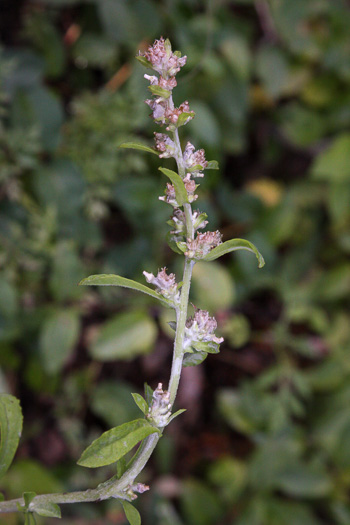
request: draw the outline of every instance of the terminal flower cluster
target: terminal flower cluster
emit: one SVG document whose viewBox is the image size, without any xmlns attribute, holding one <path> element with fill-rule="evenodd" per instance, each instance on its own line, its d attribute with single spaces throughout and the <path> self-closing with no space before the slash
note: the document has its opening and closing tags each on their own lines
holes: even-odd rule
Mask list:
<svg viewBox="0 0 350 525">
<path fill-rule="evenodd" d="M 217 327 L 217 322 L 214 317 L 210 317 L 208 312 L 204 310 L 196 309 L 194 316 L 189 318 L 186 322 L 184 345 L 184 350 L 190 348 L 193 343 L 198 342 L 212 342 L 218 345 L 224 341 L 222 337 L 220 338 L 216 337 L 214 333 Z"/>
<path fill-rule="evenodd" d="M 152 118 L 160 125 L 167 124 L 167 130 L 173 130 L 179 125 L 183 125 L 190 121 L 194 116 L 194 112 L 190 110 L 188 102 L 186 101 L 180 104 L 178 108 L 175 107 L 172 97 L 172 91 L 177 85 L 175 76 L 186 63 L 187 57 L 181 57 L 180 52 L 173 52 L 169 40 L 166 40 L 162 37 L 143 53 L 139 53 L 138 58 L 143 64 L 157 72 L 159 76 L 145 74 L 144 76 L 150 83 L 149 88 L 154 97 L 145 101 L 152 111 Z"/>
<path fill-rule="evenodd" d="M 170 41 L 161 37 L 160 39 L 155 41 L 152 46 L 149 46 L 148 50 L 143 53 L 139 52 L 139 56 L 144 57 L 149 63 L 152 68 L 160 74 L 164 78 L 174 77 L 186 63 L 188 57 L 184 56 L 182 58 L 179 52 L 172 53 Z"/>
</svg>

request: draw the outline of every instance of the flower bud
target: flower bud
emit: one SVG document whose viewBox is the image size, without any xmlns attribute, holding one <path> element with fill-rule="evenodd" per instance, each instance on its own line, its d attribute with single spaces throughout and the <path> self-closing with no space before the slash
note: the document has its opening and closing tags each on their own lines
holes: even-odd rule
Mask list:
<svg viewBox="0 0 350 525">
<path fill-rule="evenodd" d="M 157 387 L 153 393 L 153 399 L 147 417 L 149 419 L 158 427 L 165 427 L 171 414 L 170 392 L 162 390 L 162 383 L 159 383 Z"/>
</svg>

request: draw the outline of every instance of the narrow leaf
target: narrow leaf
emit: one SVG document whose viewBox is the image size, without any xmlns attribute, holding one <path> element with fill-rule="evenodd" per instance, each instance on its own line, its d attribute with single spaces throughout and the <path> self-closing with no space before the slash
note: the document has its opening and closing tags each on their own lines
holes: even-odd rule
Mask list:
<svg viewBox="0 0 350 525">
<path fill-rule="evenodd" d="M 159 86 L 155 85 L 152 85 L 148 86 L 148 88 L 151 92 L 154 95 L 159 96 L 166 99 L 170 97 L 171 93 L 171 92 Z"/>
<path fill-rule="evenodd" d="M 108 465 L 113 463 L 121 458 L 134 447 L 137 443 L 141 441 L 151 434 L 159 431 L 144 419 L 137 419 L 114 428 L 104 433 L 89 446 L 83 453 L 77 463 L 82 466 L 92 468 Z"/>
<path fill-rule="evenodd" d="M 0 478 L 5 474 L 12 462 L 14 456 L 17 449 L 22 430 L 22 426 L 23 418 L 21 408 L 18 400 L 14 396 L 7 394 L 0 394 Z"/>
<path fill-rule="evenodd" d="M 139 513 L 137 509 L 127 501 L 122 501 L 122 505 L 125 513 L 125 515 L 130 525 L 141 525 L 141 518 Z"/>
<path fill-rule="evenodd" d="M 194 118 L 195 114 L 194 112 L 187 112 L 189 113 L 184 112 L 180 114 L 176 123 L 176 126 L 177 128 L 186 124 L 192 119 Z"/>
<path fill-rule="evenodd" d="M 185 203 L 189 203 L 188 198 L 187 191 L 185 187 L 184 183 L 181 177 L 175 172 L 166 168 L 159 167 L 158 169 L 170 179 L 174 187 L 177 201 L 179 206 L 181 206 Z"/>
<path fill-rule="evenodd" d="M 78 285 L 99 286 L 116 286 L 128 288 L 136 290 L 146 294 L 162 302 L 165 306 L 169 307 L 173 306 L 172 305 L 171 301 L 167 299 L 150 288 L 144 285 L 137 282 L 117 275 L 111 274 L 96 274 L 88 277 L 82 280 Z"/>
<path fill-rule="evenodd" d="M 153 67 L 150 61 L 149 61 L 144 57 L 140 55 L 137 55 L 135 58 L 145 67 L 149 69 L 153 69 Z"/>
<path fill-rule="evenodd" d="M 202 260 L 207 261 L 212 261 L 226 254 L 236 250 L 246 250 L 251 252 L 255 254 L 258 260 L 259 264 L 259 268 L 263 267 L 265 263 L 263 257 L 254 245 L 248 241 L 243 239 L 232 239 L 219 245 L 209 252 Z"/>
<path fill-rule="evenodd" d="M 29 506 L 30 504 L 36 496 L 37 494 L 34 492 L 24 492 L 23 495 L 24 502 L 26 510 L 27 509 L 29 509 Z"/>
<path fill-rule="evenodd" d="M 34 504 L 34 512 L 41 516 L 57 518 L 61 518 L 61 512 L 60 507 L 56 504 L 49 502 L 40 502 Z"/>
<path fill-rule="evenodd" d="M 142 144 L 131 142 L 126 142 L 119 145 L 119 148 L 132 149 L 133 149 L 139 150 L 147 152 L 152 153 L 158 156 L 160 154 L 156 150 L 150 147 L 146 146 Z"/>
<path fill-rule="evenodd" d="M 215 354 L 219 353 L 219 344 L 218 344 L 214 342 L 193 342 L 191 345 L 194 349 L 200 352 L 203 352 Z"/>
<path fill-rule="evenodd" d="M 131 394 L 136 404 L 143 413 L 145 415 L 149 414 L 148 413 L 149 408 L 147 403 L 143 397 L 139 394 L 135 393 L 133 393 Z"/>
<path fill-rule="evenodd" d="M 185 409 L 180 409 L 177 411 L 169 417 L 168 422 L 168 424 L 174 419 L 181 414 L 187 410 Z"/>
<path fill-rule="evenodd" d="M 181 255 L 184 253 L 177 247 L 177 243 L 175 239 L 174 238 L 174 234 L 170 233 L 172 232 L 167 232 L 166 237 L 166 241 L 171 249 L 176 253 Z"/>
<path fill-rule="evenodd" d="M 176 246 L 177 246 L 181 253 L 185 253 L 187 250 L 188 249 L 187 246 L 186 242 L 182 241 L 178 241 L 180 242 L 176 242 Z"/>
<path fill-rule="evenodd" d="M 151 406 L 153 399 L 153 390 L 145 381 L 144 386 L 145 398 L 148 405 L 149 406 Z"/>
<path fill-rule="evenodd" d="M 215 160 L 210 160 L 212 161 L 208 161 L 208 163 L 205 169 L 210 169 L 217 170 L 219 169 L 219 165 L 217 161 Z"/>
<path fill-rule="evenodd" d="M 125 456 L 124 456 L 118 460 L 116 465 L 117 469 L 117 478 L 120 479 L 127 469 L 127 465 Z"/>
<path fill-rule="evenodd" d="M 194 353 L 186 354 L 183 361 L 183 366 L 186 367 L 191 366 L 195 366 L 201 364 L 206 358 L 208 354 L 205 352 L 196 352 Z"/>
</svg>

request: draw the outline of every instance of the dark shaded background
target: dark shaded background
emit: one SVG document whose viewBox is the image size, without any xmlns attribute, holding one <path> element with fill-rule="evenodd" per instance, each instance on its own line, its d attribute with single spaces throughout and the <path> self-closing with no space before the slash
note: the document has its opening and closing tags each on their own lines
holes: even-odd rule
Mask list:
<svg viewBox="0 0 350 525">
<path fill-rule="evenodd" d="M 238 253 L 214 263 L 195 266 L 192 301 L 215 315 L 225 341 L 219 356 L 210 356 L 201 366 L 184 369 L 177 407 L 189 409 L 169 427 L 143 477 L 152 488 L 136 502 L 146 525 L 348 525 L 350 521 L 349 491 L 350 481 L 350 324 L 349 303 L 350 281 L 350 11 L 346 0 L 218 0 L 211 3 L 194 0 L 71 0 L 19 1 L 1 0 L 0 111 L 0 390 L 20 397 L 24 413 L 24 433 L 16 459 L 0 486 L 8 499 L 28 490 L 43 492 L 91 488 L 114 473 L 113 467 L 91 470 L 74 465 L 82 450 L 103 431 L 140 415 L 129 393 L 142 391 L 145 379 L 151 386 L 168 381 L 172 344 L 168 313 L 149 299 L 130 291 L 76 287 L 81 278 L 93 273 L 115 273 L 144 282 L 142 271 L 155 272 L 164 265 L 181 276 L 181 260 L 164 243 L 170 208 L 157 200 L 166 183 L 157 169 L 160 161 L 141 152 L 117 150 L 120 142 L 135 140 L 151 145 L 155 126 L 143 101 L 148 95 L 142 67 L 133 59 L 136 52 L 163 34 L 189 58 L 178 78 L 175 101 L 188 100 L 197 117 L 182 130 L 182 138 L 206 149 L 206 157 L 220 160 L 220 172 L 210 171 L 200 183 L 198 207 L 208 213 L 211 231 L 220 227 L 225 239 L 243 236 L 256 244 L 267 262 L 260 271 L 252 254 Z M 63 524 L 123 524 L 125 519 L 117 501 L 100 504 L 63 507 Z M 17 524 L 18 516 L 5 516 L 0 523 Z"/>
</svg>

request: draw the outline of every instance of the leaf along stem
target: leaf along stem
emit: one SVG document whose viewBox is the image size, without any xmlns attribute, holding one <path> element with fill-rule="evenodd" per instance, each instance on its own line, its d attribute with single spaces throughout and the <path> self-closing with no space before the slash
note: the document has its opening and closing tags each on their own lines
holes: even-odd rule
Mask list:
<svg viewBox="0 0 350 525">
<path fill-rule="evenodd" d="M 127 500 L 132 499 L 125 492 L 134 482 L 136 478 L 144 468 L 158 443 L 162 434 L 154 433 L 143 440 L 129 467 L 119 480 L 115 476 L 100 485 L 95 489 L 59 494 L 47 494 L 34 496 L 29 509 L 34 512 L 36 504 L 49 503 L 62 504 L 100 501 L 112 498 Z M 181 375 L 183 358 L 183 347 L 192 273 L 195 260 L 185 258 L 180 304 L 176 309 L 177 322 L 171 371 L 169 384 L 170 402 L 172 406 L 175 400 Z M 179 174 L 183 179 L 186 173 L 182 150 L 177 129 L 172 133 L 175 145 L 175 155 Z M 23 506 L 25 503 L 23 497 L 12 500 L 0 502 L 0 513 L 18 512 L 18 505 Z M 185 203 L 183 207 L 186 219 L 186 234 L 188 239 L 194 239 L 194 231 L 192 219 L 192 209 L 190 204 Z"/>
</svg>

